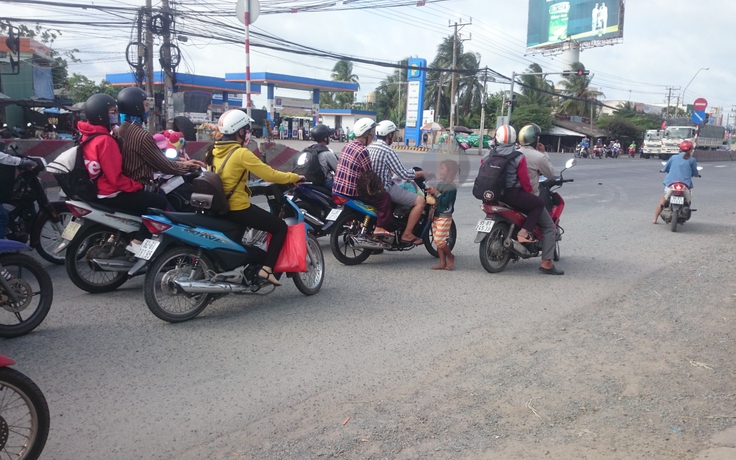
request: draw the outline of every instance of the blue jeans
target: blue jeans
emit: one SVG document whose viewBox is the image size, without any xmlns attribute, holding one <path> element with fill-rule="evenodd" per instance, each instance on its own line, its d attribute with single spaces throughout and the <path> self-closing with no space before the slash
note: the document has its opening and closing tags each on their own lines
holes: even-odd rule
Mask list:
<svg viewBox="0 0 736 460">
<path fill-rule="evenodd" d="M 7 225 L 9 221 L 9 216 L 7 212 L 2 205 L 1 203 L 0 205 L 0 239 L 5 239 L 5 237 Z"/>
</svg>

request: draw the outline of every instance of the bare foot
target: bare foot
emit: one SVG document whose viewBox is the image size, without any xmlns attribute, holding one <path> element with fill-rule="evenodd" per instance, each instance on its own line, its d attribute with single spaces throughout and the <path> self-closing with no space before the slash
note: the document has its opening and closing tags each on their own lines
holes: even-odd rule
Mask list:
<svg viewBox="0 0 736 460">
<path fill-rule="evenodd" d="M 451 253 L 447 253 L 446 255 L 447 261 L 447 265 L 446 270 L 452 270 L 454 269 L 455 261 L 455 256 L 452 254 Z"/>
<path fill-rule="evenodd" d="M 653 224 L 657 224 L 657 222 L 658 224 L 657 219 L 656 219 L 652 221 Z"/>
<path fill-rule="evenodd" d="M 446 265 L 441 264 L 436 266 L 431 267 L 432 270 L 444 270 L 446 269 Z"/>
</svg>

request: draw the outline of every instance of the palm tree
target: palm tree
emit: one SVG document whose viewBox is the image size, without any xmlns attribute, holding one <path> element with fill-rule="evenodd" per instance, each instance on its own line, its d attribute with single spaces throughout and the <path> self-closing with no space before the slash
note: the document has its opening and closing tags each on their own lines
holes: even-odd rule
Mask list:
<svg viewBox="0 0 736 460">
<path fill-rule="evenodd" d="M 401 129 L 405 122 L 406 100 L 407 97 L 406 92 L 407 68 L 396 70 L 382 81 L 376 89 L 376 109 L 379 120 L 388 119 L 393 120 Z M 406 67 L 408 63 L 408 58 L 401 61 L 399 64 Z"/>
<path fill-rule="evenodd" d="M 631 118 L 629 117 L 634 117 L 638 115 L 635 104 L 629 101 L 619 104 L 616 110 L 612 113 L 617 116 L 626 117 Z"/>
<path fill-rule="evenodd" d="M 359 77 L 353 73 L 353 63 L 346 60 L 339 60 L 333 68 L 331 76 L 333 81 L 337 81 L 357 84 L 360 89 L 359 81 Z M 343 92 L 337 93 L 335 98 L 338 105 L 343 108 L 350 108 L 354 102 L 354 93 Z"/>
<path fill-rule="evenodd" d="M 578 75 L 577 71 L 586 69 L 582 63 L 576 63 L 572 65 L 572 71 L 570 75 L 562 79 L 560 83 L 563 94 L 577 98 L 577 99 L 567 99 L 563 101 L 560 107 L 560 112 L 565 114 L 585 116 L 590 114 L 591 110 L 591 101 L 603 96 L 602 92 L 590 88 L 592 78 L 587 75 Z M 586 99 L 587 101 L 578 100 L 578 99 Z"/>
<path fill-rule="evenodd" d="M 438 121 L 441 117 L 441 114 L 446 112 L 442 109 L 446 107 L 449 114 L 449 85 L 451 78 L 449 73 L 438 71 L 433 71 L 428 73 L 428 80 L 433 83 L 428 86 L 425 101 L 425 108 L 434 107 L 435 111 L 435 116 Z M 454 40 L 453 36 L 448 36 L 442 41 L 438 47 L 436 55 L 430 66 L 434 68 L 448 69 L 452 67 L 452 61 Z M 458 43 L 458 51 L 462 53 L 462 43 Z"/>
<path fill-rule="evenodd" d="M 467 117 L 475 107 L 480 108 L 482 95 L 483 85 L 478 79 L 478 75 L 480 64 L 480 55 L 476 53 L 468 53 L 459 54 L 457 65 L 458 69 L 466 70 L 468 73 L 458 74 L 457 98 L 458 100 L 457 105 L 462 115 Z"/>
<path fill-rule="evenodd" d="M 517 97 L 516 99 L 520 105 L 535 104 L 544 107 L 552 107 L 554 104 L 553 96 L 542 91 L 553 92 L 553 86 L 551 82 L 547 80 L 544 75 L 522 75 L 520 78 L 524 85 L 521 90 L 521 97 Z M 542 73 L 543 69 L 539 64 L 533 63 L 528 68 L 526 73 Z"/>
</svg>

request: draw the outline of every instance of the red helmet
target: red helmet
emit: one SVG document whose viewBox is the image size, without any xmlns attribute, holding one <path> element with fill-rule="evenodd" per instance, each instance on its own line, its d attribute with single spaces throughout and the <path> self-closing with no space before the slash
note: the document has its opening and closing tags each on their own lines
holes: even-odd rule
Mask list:
<svg viewBox="0 0 736 460">
<path fill-rule="evenodd" d="M 681 151 L 686 152 L 692 151 L 694 146 L 692 142 L 686 140 L 682 142 L 681 143 L 679 147 Z"/>
</svg>

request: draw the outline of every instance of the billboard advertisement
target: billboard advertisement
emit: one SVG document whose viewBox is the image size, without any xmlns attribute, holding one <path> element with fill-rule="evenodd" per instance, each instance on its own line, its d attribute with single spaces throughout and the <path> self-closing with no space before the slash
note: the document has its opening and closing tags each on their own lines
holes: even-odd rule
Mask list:
<svg viewBox="0 0 736 460">
<path fill-rule="evenodd" d="M 623 38 L 623 22 L 624 0 L 612 0 L 608 1 L 592 0 L 529 0 L 529 9 L 527 39 L 527 49 L 538 49 L 559 47 L 563 43 L 568 41 L 581 42 Z"/>
</svg>

